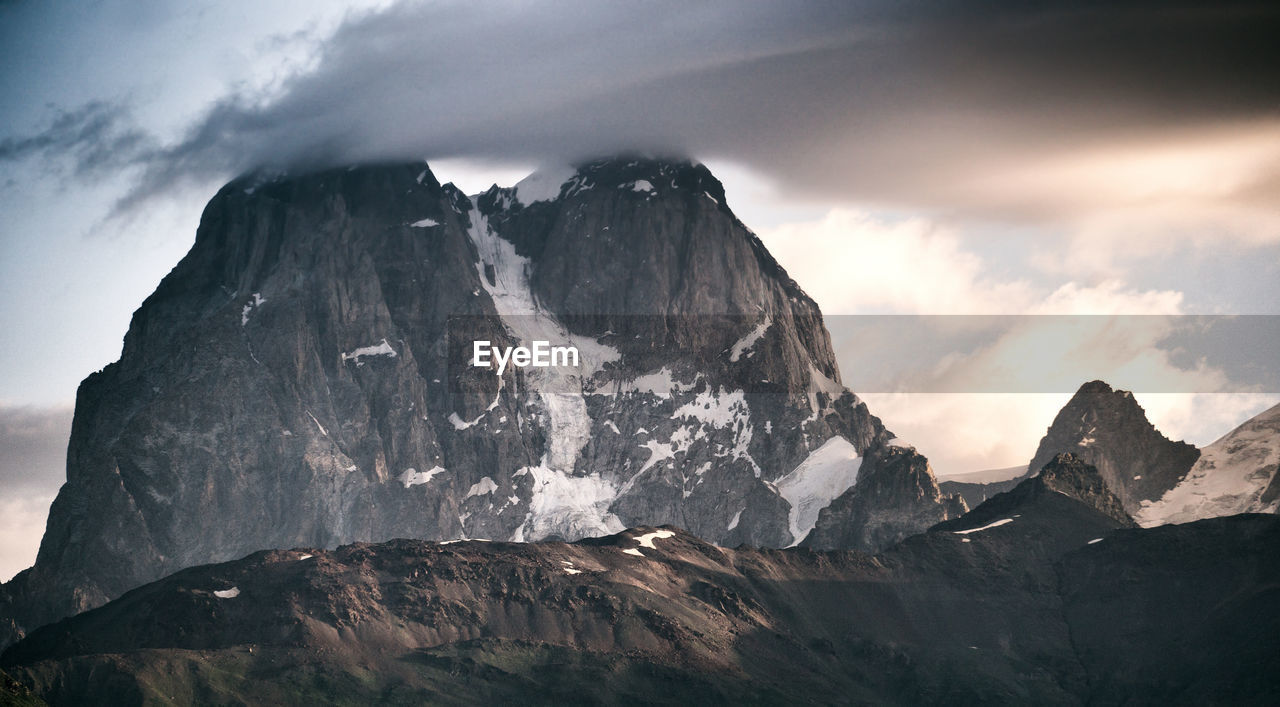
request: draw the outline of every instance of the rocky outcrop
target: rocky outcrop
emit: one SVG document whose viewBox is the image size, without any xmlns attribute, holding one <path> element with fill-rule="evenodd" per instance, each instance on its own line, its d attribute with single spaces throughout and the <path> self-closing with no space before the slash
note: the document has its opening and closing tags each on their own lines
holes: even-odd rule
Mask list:
<svg viewBox="0 0 1280 707">
<path fill-rule="evenodd" d="M 54 503 L 37 563 L 5 587 L 11 596 L 7 642 L 40 624 L 93 607 L 182 567 L 231 559 L 264 547 L 329 546 L 394 538 L 530 540 L 605 535 L 633 525 L 672 523 L 714 543 L 781 547 L 801 541 L 822 509 L 857 478 L 893 475 L 861 455 L 893 436 L 840 381 L 819 310 L 729 209 L 723 189 L 705 167 L 687 162 L 618 158 L 532 178 L 470 198 L 420 164 L 365 166 L 294 176 L 251 176 L 229 183 L 206 206 L 193 248 L 134 315 L 119 361 L 90 376 L 80 387 L 68 455 L 68 479 Z M 476 340 L 506 347 L 541 340 L 579 350 L 577 366 L 486 368 L 471 365 Z M 907 532 L 907 524 L 881 513 L 897 530 L 850 534 L 871 543 Z"/>
<path fill-rule="evenodd" d="M 865 472 L 860 475 L 856 484 L 820 512 L 814 529 L 803 541 L 802 546 L 820 550 L 844 548 L 879 548 L 888 547 L 926 528 L 951 518 L 958 518 L 968 510 L 963 500 L 957 496 L 944 496 L 940 491 L 927 460 L 912 447 L 880 447 L 868 453 Z"/>
<path fill-rule="evenodd" d="M 1028 468 L 1028 476 L 1033 475 L 1060 453 L 1069 452 L 1095 467 L 1129 514 L 1135 514 L 1144 502 L 1157 499 L 1183 479 L 1199 456 L 1199 452 L 1192 444 L 1170 441 L 1149 422 L 1142 408 L 1129 391 L 1115 390 L 1102 381 L 1093 381 L 1083 385 L 1055 418 L 1041 442 Z"/>
</svg>

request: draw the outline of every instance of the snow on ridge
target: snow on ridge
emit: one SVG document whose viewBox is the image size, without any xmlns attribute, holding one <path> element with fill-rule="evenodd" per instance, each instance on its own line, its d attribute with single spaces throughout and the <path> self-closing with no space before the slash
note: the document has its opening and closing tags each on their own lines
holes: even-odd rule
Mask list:
<svg viewBox="0 0 1280 707">
<path fill-rule="evenodd" d="M 474 496 L 489 495 L 498 490 L 498 486 L 489 476 L 485 476 L 478 482 L 472 485 L 466 494 L 465 498 L 469 498 Z"/>
<path fill-rule="evenodd" d="M 672 531 L 666 530 L 658 530 L 653 532 L 642 535 L 636 538 L 639 546 L 651 549 L 657 549 L 653 541 L 656 539 L 664 539 L 672 537 L 676 534 Z"/>
<path fill-rule="evenodd" d="M 559 197 L 563 184 L 577 175 L 577 170 L 568 166 L 557 166 L 540 169 L 535 171 L 517 183 L 511 190 L 518 201 L 525 206 L 542 201 L 552 201 Z"/>
<path fill-rule="evenodd" d="M 434 477 L 444 472 L 444 467 L 436 466 L 425 472 L 419 472 L 412 467 L 407 469 L 400 475 L 399 479 L 405 489 L 415 485 L 426 484 Z"/>
<path fill-rule="evenodd" d="M 790 503 L 789 524 L 794 546 L 803 540 L 815 526 L 821 509 L 826 507 L 856 483 L 862 460 L 851 442 L 840 436 L 834 436 L 827 440 L 792 471 L 774 483 L 778 493 Z"/>
<path fill-rule="evenodd" d="M 953 534 L 966 535 L 987 530 L 996 527 L 1013 522 L 1013 518 L 1005 518 L 993 522 L 981 527 L 957 531 L 952 531 Z"/>
<path fill-rule="evenodd" d="M 766 330 L 771 326 L 772 322 L 770 317 L 766 315 L 763 321 L 759 324 L 749 333 L 733 345 L 730 351 L 730 362 L 738 362 L 743 353 L 750 351 L 755 344 L 762 338 Z"/>
<path fill-rule="evenodd" d="M 354 351 L 342 353 L 341 358 L 344 363 L 350 360 L 354 360 L 358 366 L 362 366 L 363 362 L 359 359 L 363 357 L 386 356 L 394 359 L 398 355 L 388 342 L 384 337 L 379 344 L 357 348 Z"/>
<path fill-rule="evenodd" d="M 1280 474 L 1280 404 L 1252 418 L 1201 450 L 1201 456 L 1182 480 L 1155 502 L 1144 502 L 1133 518 L 1142 527 L 1189 522 L 1200 519 L 1251 512 L 1262 513 L 1280 513 L 1280 498 L 1263 503 L 1262 496 L 1276 474 Z"/>
</svg>

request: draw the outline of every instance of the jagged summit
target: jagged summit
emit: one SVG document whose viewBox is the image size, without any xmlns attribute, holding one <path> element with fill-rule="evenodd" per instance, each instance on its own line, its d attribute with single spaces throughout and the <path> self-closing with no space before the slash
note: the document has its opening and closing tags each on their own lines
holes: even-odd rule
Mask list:
<svg viewBox="0 0 1280 707">
<path fill-rule="evenodd" d="M 1129 391 L 1116 390 L 1102 380 L 1086 382 L 1059 412 L 1043 438 L 1028 468 L 1028 476 L 1033 475 L 1060 453 L 1071 452 L 1096 467 L 1113 493 L 1118 497 L 1128 513 L 1136 513 L 1143 501 L 1157 499 L 1181 480 L 1199 456 L 1199 452 L 1192 444 L 1170 441 L 1149 422 L 1142 407 Z"/>
</svg>

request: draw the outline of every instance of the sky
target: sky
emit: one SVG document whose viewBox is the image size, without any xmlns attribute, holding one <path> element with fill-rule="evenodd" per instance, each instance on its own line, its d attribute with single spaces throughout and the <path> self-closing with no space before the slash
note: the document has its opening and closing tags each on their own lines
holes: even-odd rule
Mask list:
<svg viewBox="0 0 1280 707">
<path fill-rule="evenodd" d="M 725 184 L 730 205 L 826 312 L 845 379 L 858 380 L 873 354 L 853 315 L 1280 315 L 1280 73 L 1280 10 L 1266 3 L 1072 2 L 456 2 L 273 0 L 213 2 L 0 0 L 0 395 L 0 579 L 31 563 L 49 503 L 64 475 L 62 463 L 78 381 L 117 358 L 130 315 L 192 244 L 201 208 L 220 184 L 249 169 L 301 169 L 372 160 L 427 159 L 438 177 L 474 193 L 493 183 L 510 185 L 534 168 L 625 150 L 684 155 L 705 162 Z M 1096 317 L 1007 317 L 976 346 L 899 376 L 938 384 L 863 392 L 871 408 L 946 474 L 1023 464 L 1073 386 L 1096 377 L 1132 387 L 1162 432 L 1203 445 L 1280 399 L 1251 366 L 1273 367 L 1265 340 L 1252 358 L 1214 346 L 1187 349 L 1177 320 L 1131 318 L 1119 329 Z M 1052 376 L 1009 386 L 1008 371 L 1033 358 Z M 962 393 L 936 382 L 965 380 Z M 977 326 L 963 316 L 946 328 Z"/>
</svg>

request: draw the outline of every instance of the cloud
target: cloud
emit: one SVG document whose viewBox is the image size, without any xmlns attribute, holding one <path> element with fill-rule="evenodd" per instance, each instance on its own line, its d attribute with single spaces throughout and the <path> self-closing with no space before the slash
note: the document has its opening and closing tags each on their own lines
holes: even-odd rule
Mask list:
<svg viewBox="0 0 1280 707">
<path fill-rule="evenodd" d="M 141 137 L 126 129 L 96 138 L 146 169 L 131 199 L 136 202 L 182 181 L 219 179 L 256 167 L 291 168 L 380 159 L 467 158 L 526 163 L 561 161 L 629 148 L 733 161 L 776 179 L 793 191 L 829 199 L 1032 217 L 1113 205 L 1117 192 L 1107 184 L 1080 183 L 1078 165 L 1145 180 L 1153 156 L 1136 147 L 1198 141 L 1207 145 L 1205 182 L 1183 186 L 1225 202 L 1264 203 L 1279 182 L 1280 164 L 1255 159 L 1221 136 L 1246 123 L 1261 135 L 1274 134 L 1279 50 L 1274 42 L 1280 10 L 1246 2 L 1213 4 L 1130 2 L 987 3 L 977 12 L 970 4 L 889 2 L 784 4 L 761 0 L 715 3 L 601 3 L 583 1 L 556 3 L 405 2 L 351 17 L 323 41 L 286 41 L 272 51 L 303 54 L 280 64 L 294 73 L 218 99 L 180 139 L 155 152 L 126 144 Z"/>
<path fill-rule="evenodd" d="M 92 101 L 69 111 L 59 111 L 45 129 L 34 134 L 0 140 L 0 162 L 14 162 L 35 158 L 44 160 L 47 164 L 62 164 L 64 157 L 69 159 L 77 176 L 87 179 L 97 178 L 148 160 L 154 155 L 156 141 L 134 122 L 125 106 L 104 101 Z"/>
<path fill-rule="evenodd" d="M 4 492 L 0 502 L 0 581 L 7 581 L 15 574 L 33 564 L 42 538 L 50 505 L 64 480 L 67 445 L 70 434 L 72 411 L 69 407 L 45 408 L 0 406 L 0 472 L 0 487 Z"/>
<path fill-rule="evenodd" d="M 33 565 L 37 555 L 53 495 L 8 495 L 0 501 L 0 582 L 6 582 L 19 572 Z"/>
<path fill-rule="evenodd" d="M 40 495 L 52 498 L 65 479 L 66 452 L 71 429 L 72 409 L 68 407 L 41 408 L 37 407 L 10 407 L 0 407 L 0 447 L 5 453 L 0 456 L 0 487 L 17 495 Z"/>
</svg>

